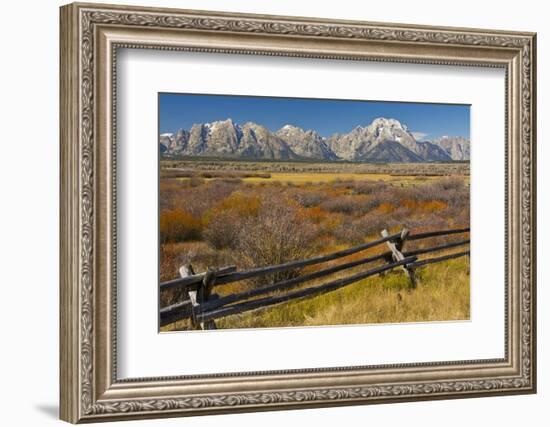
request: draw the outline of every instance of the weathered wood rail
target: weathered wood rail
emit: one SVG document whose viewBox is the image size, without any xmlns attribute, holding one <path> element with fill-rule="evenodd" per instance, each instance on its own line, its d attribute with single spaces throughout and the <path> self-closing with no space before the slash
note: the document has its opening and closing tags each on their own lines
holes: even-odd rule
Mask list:
<svg viewBox="0 0 550 427">
<path fill-rule="evenodd" d="M 291 301 L 308 298 L 331 292 L 377 274 L 383 274 L 396 268 L 401 268 L 407 275 L 413 290 L 419 283 L 414 269 L 427 265 L 469 255 L 469 250 L 462 251 L 419 260 L 417 256 L 469 245 L 470 239 L 463 239 L 442 244 L 405 251 L 403 249 L 406 241 L 413 241 L 470 233 L 470 228 L 460 228 L 411 234 L 407 229 L 391 234 L 386 230 L 382 230 L 380 239 L 328 254 L 281 264 L 256 268 L 238 272 L 235 266 L 228 266 L 217 269 L 208 268 L 205 272 L 196 274 L 191 265 L 185 265 L 180 268 L 180 278 L 161 283 L 159 290 L 178 289 L 187 294 L 188 299 L 160 308 L 160 325 L 164 326 L 182 319 L 189 319 L 194 329 L 216 329 L 215 320 L 219 318 L 265 308 Z M 228 284 L 281 272 L 296 270 L 309 266 L 323 264 L 361 252 L 385 244 L 389 250 L 381 253 L 331 266 L 309 273 L 224 296 L 213 293 L 214 288 Z M 317 285 L 296 289 L 300 284 L 353 268 L 377 262 L 385 260 L 385 264 L 375 266 L 347 277 L 339 278 Z"/>
</svg>

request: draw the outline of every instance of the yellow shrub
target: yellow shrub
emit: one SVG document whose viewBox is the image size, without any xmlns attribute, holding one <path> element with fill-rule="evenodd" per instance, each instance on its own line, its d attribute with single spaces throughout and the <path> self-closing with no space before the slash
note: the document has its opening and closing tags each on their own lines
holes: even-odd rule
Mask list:
<svg viewBox="0 0 550 427">
<path fill-rule="evenodd" d="M 261 202 L 259 196 L 245 193 L 238 191 L 231 194 L 220 202 L 209 211 L 206 216 L 207 221 L 215 217 L 217 213 L 231 211 L 238 216 L 243 217 L 256 216 L 259 211 Z"/>
<path fill-rule="evenodd" d="M 322 222 L 322 231 L 325 233 L 332 233 L 337 227 L 341 225 L 343 221 L 342 219 L 342 215 L 337 215 L 333 214 L 328 217 Z"/>
</svg>

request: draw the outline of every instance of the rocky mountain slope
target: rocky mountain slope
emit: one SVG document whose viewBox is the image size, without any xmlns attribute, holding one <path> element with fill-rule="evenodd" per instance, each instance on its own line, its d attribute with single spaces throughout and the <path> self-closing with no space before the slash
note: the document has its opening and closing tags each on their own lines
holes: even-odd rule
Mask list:
<svg viewBox="0 0 550 427">
<path fill-rule="evenodd" d="M 292 150 L 295 154 L 303 158 L 312 159 L 334 160 L 338 160 L 338 158 L 334 152 L 329 148 L 323 137 L 313 130 L 308 130 L 306 131 L 298 127 L 290 125 L 285 125 L 284 127 L 275 132 L 275 135 L 284 141 Z"/>
<path fill-rule="evenodd" d="M 445 150 L 450 156 L 454 160 L 459 161 L 463 161 L 470 160 L 470 141 L 462 137 L 456 137 L 444 136 L 434 140 L 433 143 L 439 146 Z"/>
<path fill-rule="evenodd" d="M 174 134 L 160 134 L 159 139 L 161 156 L 166 157 L 193 156 L 239 158 L 254 160 L 311 160 L 332 161 L 343 160 L 361 162 L 419 162 L 469 160 L 469 140 L 461 137 L 443 137 L 433 141 L 417 141 L 407 127 L 395 119 L 377 118 L 368 126 L 358 126 L 348 133 L 335 135 L 325 138 L 313 130 L 305 130 L 292 125 L 286 125 L 274 132 L 259 124 L 251 122 L 240 125 L 235 123 L 230 119 L 195 125 L 189 130 L 181 129 Z"/>
</svg>

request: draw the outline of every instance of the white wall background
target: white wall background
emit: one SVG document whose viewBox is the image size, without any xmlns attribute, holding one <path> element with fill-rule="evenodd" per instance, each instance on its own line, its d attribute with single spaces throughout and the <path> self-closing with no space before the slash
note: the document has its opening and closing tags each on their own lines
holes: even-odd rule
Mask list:
<svg viewBox="0 0 550 427">
<path fill-rule="evenodd" d="M 58 385 L 58 200 L 58 8 L 62 3 L 56 0 L 8 2 L 2 7 L 0 87 L 0 198 L 2 202 L 0 212 L 0 322 L 2 346 L 0 353 L 0 400 L 2 404 L 1 420 L 4 425 L 44 426 L 62 424 L 57 419 Z M 216 426 L 221 424 L 247 426 L 312 425 L 396 425 L 405 421 L 411 426 L 524 425 L 535 426 L 546 425 L 550 400 L 548 366 L 550 358 L 550 340 L 545 326 L 549 323 L 550 292 L 545 284 L 549 281 L 550 267 L 544 261 L 550 249 L 541 247 L 543 237 L 549 233 L 550 197 L 546 191 L 550 172 L 542 166 L 550 162 L 550 150 L 544 142 L 550 137 L 550 127 L 542 118 L 550 116 L 549 88 L 545 76 L 550 75 L 550 36 L 544 2 L 534 0 L 485 2 L 465 0 L 459 2 L 387 0 L 381 2 L 280 0 L 269 2 L 238 0 L 179 0 L 146 1 L 133 0 L 132 4 L 303 16 L 534 31 L 538 32 L 538 91 L 539 219 L 538 230 L 539 252 L 539 318 L 538 323 L 539 391 L 537 395 L 486 398 L 354 407 L 244 414 L 168 420 L 128 422 L 123 425 L 161 425 Z M 22 314 L 17 310 L 19 303 L 26 308 Z"/>
</svg>

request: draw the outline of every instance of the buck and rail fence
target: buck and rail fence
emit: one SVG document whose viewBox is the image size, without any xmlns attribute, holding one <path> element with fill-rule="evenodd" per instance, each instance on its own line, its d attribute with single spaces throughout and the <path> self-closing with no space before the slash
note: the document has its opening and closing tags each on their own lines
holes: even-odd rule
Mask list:
<svg viewBox="0 0 550 427">
<path fill-rule="evenodd" d="M 204 272 L 196 274 L 191 265 L 183 265 L 179 270 L 180 278 L 160 283 L 160 290 L 177 289 L 187 297 L 182 301 L 160 308 L 160 325 L 164 326 L 183 319 L 189 319 L 193 329 L 216 329 L 215 319 L 269 307 L 291 301 L 313 297 L 340 289 L 369 277 L 380 274 L 399 268 L 408 276 L 411 289 L 417 288 L 418 280 L 414 270 L 423 266 L 470 255 L 469 249 L 419 260 L 419 256 L 466 246 L 470 243 L 469 237 L 437 245 L 404 251 L 405 241 L 416 241 L 444 236 L 469 234 L 470 228 L 440 230 L 411 234 L 407 228 L 391 235 L 387 230 L 382 230 L 380 239 L 325 255 L 242 271 L 237 271 L 236 266 L 228 266 L 216 269 L 210 267 Z M 323 264 L 373 248 L 384 244 L 389 250 L 385 252 L 331 266 L 312 272 L 240 292 L 223 296 L 213 293 L 214 289 L 228 284 L 278 273 L 298 270 L 308 266 Z M 356 267 L 374 263 L 378 261 L 386 262 L 369 269 L 308 287 L 299 288 L 303 283 Z"/>
</svg>

